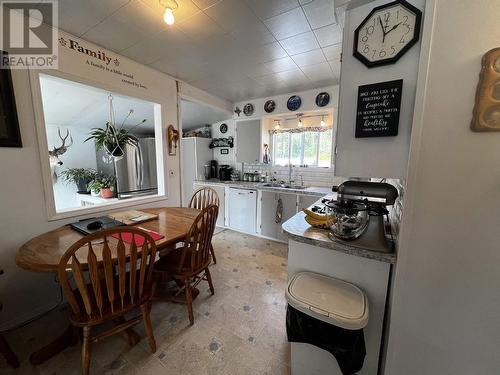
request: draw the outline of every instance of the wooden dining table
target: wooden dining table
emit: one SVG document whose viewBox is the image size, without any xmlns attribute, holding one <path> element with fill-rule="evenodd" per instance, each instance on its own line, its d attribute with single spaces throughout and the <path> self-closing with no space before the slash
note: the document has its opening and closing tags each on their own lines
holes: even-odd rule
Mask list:
<svg viewBox="0 0 500 375">
<path fill-rule="evenodd" d="M 16 262 L 19 267 L 28 271 L 37 272 L 57 273 L 60 260 L 63 255 L 72 244 L 81 239 L 84 235 L 72 229 L 69 225 L 66 225 L 33 238 L 20 247 L 16 255 Z M 157 248 L 160 254 L 169 252 L 175 244 L 184 241 L 190 228 L 200 211 L 192 208 L 184 208 L 167 207 L 163 208 L 141 209 L 141 211 L 158 215 L 156 219 L 133 225 L 148 230 L 155 231 L 165 237 L 156 241 Z M 69 326 L 61 336 L 46 346 L 31 354 L 30 362 L 35 365 L 41 364 L 66 348 L 77 343 L 78 338 L 73 327 Z M 130 328 L 125 333 L 130 344 L 136 344 L 141 338 Z M 81 258 L 81 262 L 84 266 L 87 259 Z"/>
</svg>

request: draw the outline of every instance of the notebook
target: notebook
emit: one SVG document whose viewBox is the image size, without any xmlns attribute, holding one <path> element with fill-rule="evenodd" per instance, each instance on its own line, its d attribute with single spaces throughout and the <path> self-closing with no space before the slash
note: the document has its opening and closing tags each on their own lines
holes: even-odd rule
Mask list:
<svg viewBox="0 0 500 375">
<path fill-rule="evenodd" d="M 103 229 L 107 229 L 119 226 L 126 225 L 122 222 L 105 216 L 102 216 L 83 220 L 70 224 L 71 228 L 77 231 L 86 235 L 94 233 L 99 231 Z M 88 225 L 94 222 L 101 222 L 101 226 L 94 228 L 87 228 Z"/>
<path fill-rule="evenodd" d="M 133 237 L 132 233 L 129 233 L 125 232 L 120 234 L 116 233 L 111 236 L 117 239 L 121 236 L 124 242 L 130 244 L 132 243 L 132 237 Z M 154 231 L 147 230 L 147 233 L 152 237 L 154 241 L 164 238 L 164 236 Z M 145 238 L 137 234 L 134 234 L 135 242 L 137 246 L 141 246 L 144 244 Z"/>
</svg>

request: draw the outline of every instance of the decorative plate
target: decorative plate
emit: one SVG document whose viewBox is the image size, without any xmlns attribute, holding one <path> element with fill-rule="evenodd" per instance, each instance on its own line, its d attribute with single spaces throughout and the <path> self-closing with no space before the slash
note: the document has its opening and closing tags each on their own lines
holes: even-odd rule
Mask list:
<svg viewBox="0 0 500 375">
<path fill-rule="evenodd" d="M 317 106 L 319 107 L 323 107 L 329 104 L 330 99 L 330 95 L 326 92 L 320 92 L 316 97 L 315 101 Z"/>
<path fill-rule="evenodd" d="M 223 135 L 224 134 L 228 131 L 228 127 L 227 124 L 223 123 L 220 126 L 220 131 Z"/>
<path fill-rule="evenodd" d="M 300 96 L 294 95 L 290 97 L 287 102 L 287 108 L 291 111 L 295 111 L 299 109 L 302 103 Z"/>
<path fill-rule="evenodd" d="M 252 115 L 254 111 L 254 107 L 253 104 L 249 103 L 245 105 L 243 111 L 246 116 L 250 116 Z"/>
<path fill-rule="evenodd" d="M 265 102 L 264 109 L 266 113 L 271 113 L 275 110 L 276 106 L 276 104 L 274 100 L 269 100 Z"/>
</svg>

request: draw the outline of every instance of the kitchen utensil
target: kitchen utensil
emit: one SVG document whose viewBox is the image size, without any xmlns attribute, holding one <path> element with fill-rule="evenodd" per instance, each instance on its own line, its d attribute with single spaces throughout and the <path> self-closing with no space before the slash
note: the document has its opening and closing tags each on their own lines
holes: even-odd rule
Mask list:
<svg viewBox="0 0 500 375">
<path fill-rule="evenodd" d="M 345 201 L 343 202 L 333 201 L 326 204 L 327 208 L 327 222 L 331 231 L 331 235 L 344 240 L 352 240 L 361 236 L 367 228 L 369 222 L 368 207 L 366 204 L 352 201 Z"/>
</svg>

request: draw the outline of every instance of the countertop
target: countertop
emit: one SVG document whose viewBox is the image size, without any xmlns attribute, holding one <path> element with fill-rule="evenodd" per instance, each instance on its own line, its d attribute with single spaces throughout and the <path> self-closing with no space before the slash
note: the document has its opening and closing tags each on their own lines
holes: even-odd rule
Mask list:
<svg viewBox="0 0 500 375">
<path fill-rule="evenodd" d="M 396 254 L 392 245 L 386 240 L 383 230 L 383 217 L 371 216 L 367 231 L 359 238 L 351 241 L 333 240 L 328 237 L 328 230 L 315 228 L 309 225 L 304 219 L 305 215 L 303 212 L 299 212 L 282 225 L 283 232 L 292 240 L 303 243 L 319 247 L 330 249 L 352 255 L 389 263 L 393 264 L 396 263 Z"/>
<path fill-rule="evenodd" d="M 303 189 L 298 189 L 278 187 L 265 186 L 264 187 L 265 183 L 255 182 L 233 181 L 207 180 L 199 180 L 194 183 L 202 184 L 230 186 L 228 187 L 251 189 L 255 189 L 267 191 L 277 191 L 285 193 L 311 195 L 321 197 L 331 193 L 331 188 L 323 187 L 307 187 Z"/>
</svg>

